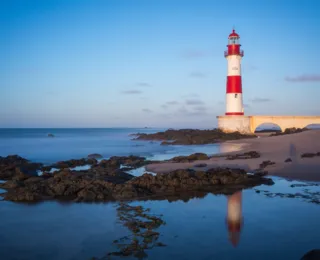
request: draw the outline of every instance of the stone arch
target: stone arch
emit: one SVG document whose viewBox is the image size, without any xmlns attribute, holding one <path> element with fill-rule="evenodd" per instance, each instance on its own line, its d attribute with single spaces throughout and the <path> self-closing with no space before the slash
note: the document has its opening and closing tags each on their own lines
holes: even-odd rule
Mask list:
<svg viewBox="0 0 320 260">
<path fill-rule="evenodd" d="M 312 123 L 305 126 L 304 127 L 304 128 L 311 129 L 320 129 L 320 122 L 318 123 Z"/>
<path fill-rule="evenodd" d="M 258 128 L 264 125 L 273 125 L 271 126 L 276 129 L 274 129 L 276 131 L 274 132 L 279 131 L 283 132 L 284 130 L 281 126 L 281 125 L 274 122 L 270 122 L 266 121 L 267 122 L 259 122 L 255 124 L 252 130 L 254 134 L 256 132 Z M 271 130 L 273 129 L 270 129 L 271 127 L 269 129 Z"/>
</svg>

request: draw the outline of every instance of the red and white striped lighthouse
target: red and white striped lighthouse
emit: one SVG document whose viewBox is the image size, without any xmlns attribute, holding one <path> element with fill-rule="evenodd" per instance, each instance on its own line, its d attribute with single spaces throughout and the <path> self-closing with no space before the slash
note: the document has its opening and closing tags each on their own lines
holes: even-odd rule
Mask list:
<svg viewBox="0 0 320 260">
<path fill-rule="evenodd" d="M 244 115 L 243 102 L 242 91 L 241 68 L 241 60 L 243 56 L 243 52 L 240 48 L 240 44 L 239 42 L 240 36 L 233 30 L 231 34 L 229 35 L 228 40 L 227 50 L 224 54 L 228 62 L 228 66 L 226 90 L 226 111 L 225 115 Z"/>
</svg>

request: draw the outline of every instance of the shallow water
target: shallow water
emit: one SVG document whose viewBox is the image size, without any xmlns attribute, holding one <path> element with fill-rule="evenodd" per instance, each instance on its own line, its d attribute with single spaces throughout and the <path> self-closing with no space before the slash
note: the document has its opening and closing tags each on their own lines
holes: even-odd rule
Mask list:
<svg viewBox="0 0 320 260">
<path fill-rule="evenodd" d="M 169 202 L 164 200 L 160 201 L 132 202 L 132 205 L 141 205 L 148 208 L 155 214 L 163 214 L 166 225 L 159 228 L 161 242 L 165 243 L 168 247 L 157 247 L 146 251 L 149 259 L 294 259 L 298 259 L 309 250 L 319 247 L 320 237 L 320 225 L 319 221 L 320 211 L 319 205 L 295 198 L 270 198 L 261 193 L 256 193 L 255 189 L 268 190 L 274 192 L 302 192 L 306 187 L 291 188 L 290 185 L 300 182 L 291 182 L 276 177 L 276 184 L 272 186 L 264 186 L 242 191 L 242 212 L 244 223 L 237 247 L 233 246 L 229 240 L 226 224 L 227 208 L 227 197 L 222 195 L 207 195 L 202 199 L 197 198 L 191 199 L 187 202 L 179 201 Z M 128 234 L 127 230 L 117 221 L 116 210 L 116 203 L 96 204 L 46 202 L 32 205 L 1 201 L 0 205 L 1 209 L 0 234 L 0 253 L 1 259 L 65 259 L 72 260 L 90 259 L 94 256 L 100 258 L 113 249 L 112 241 Z M 320 192 L 319 186 L 312 186 L 313 190 Z"/>
<path fill-rule="evenodd" d="M 273 193 L 299 193 L 306 194 L 306 188 L 311 192 L 320 192 L 320 186 L 300 187 L 291 187 L 290 185 L 303 183 L 274 177 L 275 186 L 262 186 L 242 191 L 242 212 L 244 223 L 237 246 L 233 246 L 229 238 L 226 224 L 228 196 L 208 194 L 204 197 L 181 201 L 141 201 L 131 203 L 150 208 L 153 214 L 163 214 L 166 225 L 159 228 L 161 235 L 159 240 L 168 246 L 158 247 L 146 251 L 149 259 L 257 259 L 261 260 L 274 259 L 300 259 L 307 251 L 320 247 L 320 206 L 307 197 L 302 198 L 278 196 L 273 197 Z M 101 258 L 108 252 L 115 249 L 111 242 L 129 233 L 117 219 L 117 203 L 73 203 L 45 202 L 37 204 L 25 204 L 0 201 L 0 259 L 11 259 L 28 260 L 32 259 L 61 260 L 80 260 L 94 257 Z M 11 154 L 18 154 L 33 160 L 47 163 L 74 158 L 82 158 L 91 153 L 100 153 L 106 158 L 113 155 L 126 155 L 133 154 L 147 156 L 151 159 L 167 159 L 179 155 L 186 155 L 196 152 L 205 152 L 211 154 L 236 149 L 240 146 L 229 145 L 187 146 L 160 146 L 159 143 L 137 142 L 137 147 L 127 134 L 144 130 L 122 129 L 119 133 L 107 132 L 111 130 L 75 130 L 77 131 L 49 130 L 57 137 L 49 139 L 46 135 L 48 130 L 27 131 L 24 136 L 18 131 L 9 136 L 8 132 L 0 134 L 0 156 Z M 137 176 L 145 172 L 143 167 L 130 172 Z M 319 201 L 320 197 L 315 194 L 314 197 Z"/>
</svg>

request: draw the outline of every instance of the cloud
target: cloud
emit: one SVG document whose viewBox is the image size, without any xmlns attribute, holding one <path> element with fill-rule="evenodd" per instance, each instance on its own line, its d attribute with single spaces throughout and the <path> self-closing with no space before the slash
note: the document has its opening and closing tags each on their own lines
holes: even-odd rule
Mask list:
<svg viewBox="0 0 320 260">
<path fill-rule="evenodd" d="M 203 106 L 197 106 L 192 108 L 194 109 L 192 110 L 199 112 L 203 112 L 207 111 L 207 107 Z"/>
<path fill-rule="evenodd" d="M 174 106 L 179 104 L 179 102 L 177 101 L 168 101 L 164 104 L 160 106 L 165 109 L 166 109 L 170 106 Z"/>
<path fill-rule="evenodd" d="M 147 113 L 152 113 L 153 111 L 147 108 L 145 108 L 141 110 L 144 112 Z"/>
<path fill-rule="evenodd" d="M 188 99 L 187 101 L 186 99 L 186 104 L 189 105 L 203 105 L 203 101 L 196 99 Z"/>
<path fill-rule="evenodd" d="M 264 98 L 255 98 L 250 100 L 252 101 L 250 102 L 257 103 L 261 103 L 270 102 L 271 100 L 272 99 Z"/>
<path fill-rule="evenodd" d="M 176 105 L 180 103 L 177 101 L 169 101 L 165 103 L 167 104 L 165 105 Z"/>
<path fill-rule="evenodd" d="M 139 90 L 127 90 L 122 92 L 124 94 L 140 94 L 143 92 Z"/>
<path fill-rule="evenodd" d="M 181 116 L 204 116 L 208 115 L 207 111 L 207 107 L 203 106 L 192 106 L 192 107 L 187 109 L 184 105 L 177 110 L 177 112 L 176 116 L 180 117 Z"/>
<path fill-rule="evenodd" d="M 137 86 L 142 87 L 152 87 L 152 85 L 146 82 L 139 82 L 138 81 Z"/>
<path fill-rule="evenodd" d="M 185 59 L 195 59 L 202 58 L 207 56 L 209 55 L 205 52 L 198 50 L 186 50 L 188 51 L 184 51 L 181 56 Z"/>
<path fill-rule="evenodd" d="M 295 77 L 285 77 L 285 80 L 289 82 L 316 82 L 320 81 L 320 73 L 319 75 L 315 74 L 311 75 L 302 75 Z"/>
<path fill-rule="evenodd" d="M 197 78 L 205 78 L 206 76 L 207 75 L 203 73 L 198 71 L 193 71 L 195 72 L 191 72 L 189 75 L 190 77 Z"/>
<path fill-rule="evenodd" d="M 192 98 L 199 97 L 199 95 L 195 93 L 192 93 L 184 95 L 181 97 L 186 98 Z"/>
</svg>

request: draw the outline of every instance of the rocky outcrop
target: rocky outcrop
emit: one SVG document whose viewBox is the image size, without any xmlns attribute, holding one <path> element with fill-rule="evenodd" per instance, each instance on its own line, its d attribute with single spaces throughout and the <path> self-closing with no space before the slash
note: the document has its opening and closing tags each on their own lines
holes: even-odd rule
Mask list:
<svg viewBox="0 0 320 260">
<path fill-rule="evenodd" d="M 125 169 L 132 169 L 143 166 L 149 163 L 144 157 L 134 156 L 113 156 L 107 160 L 103 160 L 98 163 L 95 159 L 86 159 L 62 161 L 50 166 L 44 167 L 40 164 L 32 163 L 25 159 L 18 156 L 9 156 L 4 158 L 0 157 L 0 177 L 9 181 L 0 184 L 0 188 L 8 190 L 3 196 L 5 200 L 18 201 L 38 201 L 50 199 L 58 199 L 78 201 L 105 201 L 158 198 L 162 196 L 180 197 L 183 194 L 188 197 L 197 192 L 227 192 L 229 188 L 233 188 L 240 189 L 262 184 L 273 184 L 272 180 L 264 178 L 258 174 L 254 175 L 248 175 L 244 170 L 223 168 L 210 169 L 206 171 L 195 170 L 191 169 L 183 170 L 176 170 L 166 174 L 158 174 L 154 175 L 145 173 L 142 176 L 136 177 L 125 172 Z M 185 160 L 192 161 L 196 160 L 207 159 L 207 155 L 201 153 L 197 153 L 189 156 L 172 158 L 178 161 Z M 61 170 L 50 173 L 46 171 L 40 176 L 32 174 L 40 169 L 50 169 L 54 167 Z M 71 169 L 76 166 L 90 164 L 91 168 L 87 170 L 76 171 Z M 198 164 L 198 168 L 206 166 Z"/>
<path fill-rule="evenodd" d="M 206 144 L 210 144 L 228 140 L 236 140 L 246 138 L 255 138 L 255 135 L 251 135 L 241 134 L 240 132 L 226 133 L 218 129 L 209 130 L 189 129 L 182 129 L 178 130 L 170 129 L 163 132 L 159 132 L 151 134 L 141 133 L 135 134 L 136 138 L 133 140 L 146 140 L 163 141 L 162 144 L 165 145 L 183 145 Z"/>
<path fill-rule="evenodd" d="M 315 157 L 320 156 L 320 152 L 316 152 L 318 153 L 303 153 L 301 156 L 301 158 L 311 158 Z"/>
<path fill-rule="evenodd" d="M 226 160 L 230 160 L 243 159 L 248 159 L 259 158 L 260 156 L 260 154 L 258 152 L 254 151 L 248 151 L 250 152 L 241 153 L 243 154 L 228 155 L 226 158 Z"/>
<path fill-rule="evenodd" d="M 266 161 L 264 161 L 259 165 L 261 170 L 262 169 L 263 169 L 270 165 L 274 165 L 276 163 L 269 160 Z"/>
<path fill-rule="evenodd" d="M 236 187 L 237 189 L 256 186 L 262 184 L 273 184 L 272 179 L 267 179 L 257 175 L 248 175 L 244 170 L 221 168 L 204 171 L 197 171 L 189 169 L 185 170 L 178 170 L 165 174 L 160 174 L 154 175 L 146 173 L 139 177 L 135 177 L 118 169 L 113 170 L 100 166 L 96 166 L 89 170 L 85 171 L 72 171 L 69 169 L 64 169 L 51 175 L 42 176 L 31 179 L 29 178 L 17 180 L 12 180 L 0 185 L 1 188 L 7 189 L 7 193 L 3 194 L 5 200 L 18 201 L 37 201 L 49 199 L 58 199 L 89 202 L 94 201 L 104 201 L 121 200 L 142 199 L 170 195 L 199 191 L 212 192 L 219 190 L 223 187 Z"/>
<path fill-rule="evenodd" d="M 188 156 L 180 156 L 174 157 L 168 161 L 172 162 L 193 162 L 197 160 L 208 160 L 210 158 L 207 154 L 201 153 L 195 153 Z"/>
<path fill-rule="evenodd" d="M 292 127 L 294 128 L 287 128 L 282 132 L 277 132 L 270 135 L 271 136 L 277 136 L 282 135 L 293 134 L 298 133 L 309 130 L 306 128 L 298 128 Z"/>
<path fill-rule="evenodd" d="M 0 157 L 0 180 L 8 180 L 13 178 L 14 176 L 19 175 L 25 175 L 36 176 L 38 171 L 42 165 L 43 164 L 37 163 L 32 163 L 25 159 L 17 155 L 9 155 L 11 156 L 4 157 Z"/>
<path fill-rule="evenodd" d="M 64 161 L 60 161 L 51 165 L 42 167 L 42 170 L 45 171 L 49 171 L 53 168 L 60 169 L 73 168 L 78 166 L 93 165 L 97 164 L 97 160 L 93 158 L 83 158 L 81 159 L 72 159 Z"/>
</svg>

